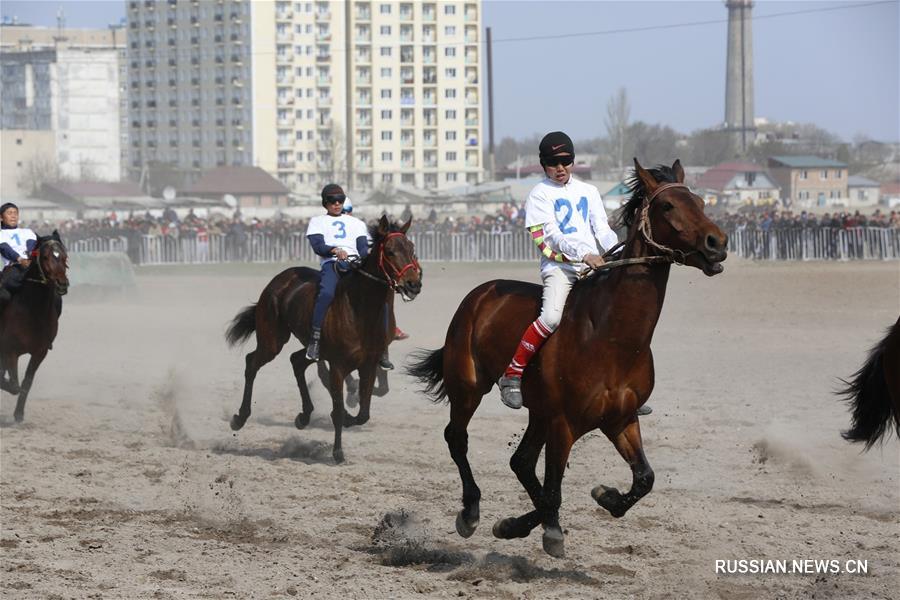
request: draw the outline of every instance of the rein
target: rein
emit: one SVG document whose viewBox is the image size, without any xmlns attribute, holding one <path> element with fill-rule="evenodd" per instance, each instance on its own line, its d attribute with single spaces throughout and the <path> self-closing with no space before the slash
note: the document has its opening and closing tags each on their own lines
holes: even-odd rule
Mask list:
<svg viewBox="0 0 900 600">
<path fill-rule="evenodd" d="M 399 293 L 401 297 L 404 301 L 408 301 L 405 295 L 401 290 L 399 284 L 399 280 L 408 269 L 420 269 L 419 265 L 415 257 L 400 269 L 398 269 L 391 263 L 385 261 L 384 244 L 389 238 L 406 235 L 397 231 L 386 235 L 379 246 L 378 263 L 379 270 L 384 277 L 379 277 L 368 272 L 356 266 L 354 271 L 368 278 L 386 285 L 396 293 Z M 389 273 L 386 266 L 390 268 L 394 274 Z"/>
<path fill-rule="evenodd" d="M 31 253 L 32 258 L 37 267 L 38 273 L 40 278 L 36 279 L 32 277 L 26 277 L 24 281 L 32 282 L 47 286 L 56 285 L 46 275 L 43 269 L 40 257 L 39 249 L 37 246 Z M 46 242 L 49 245 L 59 243 L 54 240 Z"/>
<path fill-rule="evenodd" d="M 682 183 L 665 183 L 656 188 L 644 201 L 642 205 L 638 227 L 639 232 L 647 244 L 662 253 L 662 255 L 648 256 L 613 260 L 606 262 L 598 268 L 590 268 L 583 271 L 578 275 L 581 280 L 596 272 L 621 267 L 638 264 L 673 264 L 683 265 L 688 256 L 698 251 L 692 251 L 688 253 L 657 243 L 653 238 L 649 218 L 649 209 L 652 201 L 662 192 L 669 189 L 678 188 L 688 189 L 688 186 Z M 604 259 L 617 253 L 626 242 L 619 242 L 602 255 Z"/>
</svg>

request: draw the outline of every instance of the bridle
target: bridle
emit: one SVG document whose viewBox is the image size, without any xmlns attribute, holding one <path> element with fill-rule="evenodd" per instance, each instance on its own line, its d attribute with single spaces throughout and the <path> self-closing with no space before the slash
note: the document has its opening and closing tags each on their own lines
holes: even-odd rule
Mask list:
<svg viewBox="0 0 900 600">
<path fill-rule="evenodd" d="M 606 262 L 598 268 L 582 271 L 581 279 L 594 272 L 636 264 L 673 264 L 684 265 L 687 258 L 698 251 L 694 250 L 686 253 L 681 250 L 675 249 L 656 242 L 653 238 L 649 217 L 649 211 L 652 201 L 664 191 L 677 188 L 690 189 L 687 185 L 680 183 L 664 183 L 656 188 L 653 193 L 647 196 L 642 205 L 637 228 L 646 243 L 661 253 L 661 255 L 639 257 L 624 259 L 613 260 Z M 619 242 L 602 255 L 604 259 L 617 253 L 626 242 Z"/>
<path fill-rule="evenodd" d="M 404 233 L 398 232 L 387 233 L 379 245 L 378 260 L 378 268 L 383 278 L 377 276 L 358 268 L 355 270 L 366 277 L 385 284 L 395 292 L 399 294 L 404 301 L 408 301 L 405 294 L 401 288 L 399 282 L 402 277 L 408 270 L 412 269 L 421 270 L 414 254 L 412 260 L 399 269 L 390 262 L 385 260 L 385 245 L 388 240 L 394 237 L 406 237 Z"/>
<path fill-rule="evenodd" d="M 41 245 L 33 249 L 30 255 L 37 267 L 39 278 L 30 277 L 26 277 L 25 281 L 37 283 L 43 285 L 50 286 L 52 285 L 57 287 L 57 293 L 59 293 L 58 289 L 59 287 L 57 283 L 50 280 L 45 274 L 41 260 L 40 251 L 39 252 Z M 44 242 L 48 247 L 59 246 L 64 252 L 64 249 L 61 243 L 54 239 Z"/>
</svg>

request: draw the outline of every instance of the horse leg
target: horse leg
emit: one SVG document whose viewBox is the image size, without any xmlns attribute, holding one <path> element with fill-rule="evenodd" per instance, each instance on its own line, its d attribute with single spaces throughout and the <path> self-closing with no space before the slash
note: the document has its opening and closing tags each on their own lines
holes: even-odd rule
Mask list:
<svg viewBox="0 0 900 600">
<path fill-rule="evenodd" d="M 388 372 L 380 367 L 376 371 L 376 385 L 373 391 L 373 395 L 379 397 L 385 396 L 389 391 Z"/>
<path fill-rule="evenodd" d="M 294 352 L 290 357 L 290 360 L 300 393 L 302 402 L 301 412 L 295 418 L 294 424 L 297 429 L 304 429 L 309 423 L 314 407 L 311 400 L 307 383 L 305 379 L 305 372 L 308 366 L 314 362 L 306 357 L 305 349 Z"/>
<path fill-rule="evenodd" d="M 344 407 L 343 390 L 345 374 L 338 365 L 331 363 L 330 368 L 329 389 L 333 403 L 331 415 L 334 428 L 334 434 L 333 457 L 337 464 L 344 462 L 344 457 L 341 445 L 341 437 L 345 411 Z"/>
<path fill-rule="evenodd" d="M 359 382 L 351 373 L 346 376 L 345 382 L 347 391 L 346 405 L 351 408 L 356 407 L 359 403 Z"/>
<path fill-rule="evenodd" d="M 533 529 L 541 523 L 541 514 L 539 510 L 542 500 L 542 487 L 536 475 L 535 469 L 541 451 L 546 442 L 546 426 L 536 424 L 536 420 L 530 413 L 528 425 L 517 449 L 510 460 L 510 466 L 529 495 L 536 509 L 519 517 L 507 517 L 496 522 L 493 528 L 494 536 L 503 539 L 523 538 L 528 536 Z"/>
<path fill-rule="evenodd" d="M 642 497 L 651 491 L 654 481 L 654 473 L 647 461 L 643 449 L 638 418 L 634 417 L 617 436 L 608 436 L 620 454 L 628 463 L 631 468 L 633 476 L 633 482 L 630 490 L 624 496 L 615 488 L 599 485 L 591 491 L 591 495 L 598 504 L 609 511 L 611 515 L 617 518 L 621 517 Z"/>
<path fill-rule="evenodd" d="M 32 385 L 35 373 L 47 354 L 47 348 L 31 355 L 20 390 L 14 414 L 14 418 L 16 422 L 21 422 L 24 417 L 24 408 L 28 394 Z"/>
<path fill-rule="evenodd" d="M 375 382 L 375 378 L 376 364 L 361 366 L 359 370 L 359 382 L 358 386 L 359 404 L 359 409 L 356 416 L 351 415 L 345 411 L 344 418 L 344 426 L 348 427 L 352 426 L 365 424 L 370 419 L 370 409 L 372 393 Z"/>
<path fill-rule="evenodd" d="M 15 396 L 20 392 L 20 388 L 18 376 L 18 356 L 11 354 L 5 354 L 2 359 L 3 361 L 2 369 L 9 374 L 9 379 L 0 378 L 0 388 Z"/>
<path fill-rule="evenodd" d="M 456 520 L 456 530 L 461 537 L 468 538 L 473 534 L 479 523 L 480 517 L 480 503 L 481 493 L 476 483 L 467 457 L 468 443 L 467 426 L 472 416 L 480 403 L 480 396 L 475 392 L 467 392 L 455 393 L 448 393 L 451 404 L 450 422 L 445 429 L 444 436 L 448 446 L 451 456 L 458 468 L 463 486 L 463 509 L 458 512 Z"/>
<path fill-rule="evenodd" d="M 236 431 L 242 428 L 251 414 L 251 405 L 253 384 L 257 373 L 260 368 L 272 360 L 278 352 L 266 351 L 262 345 L 258 345 L 256 350 L 251 352 L 246 355 L 245 364 L 245 383 L 242 402 L 238 414 L 233 415 L 230 424 L 232 430 Z"/>
<path fill-rule="evenodd" d="M 544 531 L 542 542 L 544 551 L 554 557 L 559 558 L 564 557 L 564 537 L 559 522 L 559 508 L 561 504 L 561 484 L 571 448 L 575 440 L 568 423 L 563 417 L 556 417 L 550 426 L 545 457 L 545 476 L 540 510 Z"/>
</svg>

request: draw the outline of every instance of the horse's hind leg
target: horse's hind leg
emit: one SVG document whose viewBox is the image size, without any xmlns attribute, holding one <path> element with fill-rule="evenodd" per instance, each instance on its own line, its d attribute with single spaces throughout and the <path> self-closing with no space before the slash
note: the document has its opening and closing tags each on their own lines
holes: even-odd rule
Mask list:
<svg viewBox="0 0 900 600">
<path fill-rule="evenodd" d="M 18 356 L 11 354 L 6 354 L 2 356 L 2 366 L 0 366 L 0 389 L 1 389 L 13 395 L 20 393 L 20 387 L 18 377 Z M 3 378 L 4 372 L 10 374 L 8 379 Z"/>
<path fill-rule="evenodd" d="M 337 464 L 344 462 L 344 457 L 341 445 L 341 437 L 345 411 L 344 406 L 343 392 L 344 380 L 346 373 L 342 372 L 340 368 L 332 363 L 330 367 L 329 389 L 333 403 L 331 415 L 334 428 L 334 434 L 333 457 Z"/>
<path fill-rule="evenodd" d="M 631 468 L 633 476 L 633 481 L 631 489 L 623 495 L 615 488 L 599 485 L 592 490 L 591 495 L 599 505 L 609 511 L 611 515 L 618 518 L 622 516 L 642 497 L 651 491 L 654 481 L 654 474 L 644 455 L 638 419 L 634 416 L 621 432 L 614 436 L 608 436 L 621 455 L 628 463 Z"/>
<path fill-rule="evenodd" d="M 535 469 L 541 450 L 546 442 L 546 426 L 542 424 L 536 424 L 537 419 L 530 414 L 527 428 L 517 449 L 510 460 L 510 466 L 527 492 L 535 507 L 533 511 L 519 517 L 507 517 L 496 522 L 493 528 L 493 534 L 497 537 L 503 539 L 510 539 L 527 537 L 534 528 L 541 523 L 541 513 L 537 510 L 541 507 L 542 495 L 542 487 L 536 475 Z"/>
<path fill-rule="evenodd" d="M 444 436 L 448 446 L 451 456 L 458 468 L 463 486 L 463 509 L 457 514 L 456 523 L 456 528 L 459 535 L 465 538 L 470 537 L 478 526 L 480 518 L 480 503 L 481 493 L 476 483 L 467 457 L 468 443 L 467 427 L 476 409 L 480 403 L 481 397 L 476 391 L 456 392 L 449 391 L 448 395 L 451 403 L 450 422 L 445 429 Z"/>
<path fill-rule="evenodd" d="M 314 407 L 311 400 L 307 383 L 305 379 L 305 372 L 308 366 L 314 362 L 306 357 L 305 349 L 293 353 L 290 357 L 290 360 L 300 393 L 302 402 L 301 412 L 295 418 L 295 427 L 298 429 L 304 429 L 309 423 Z"/>
<path fill-rule="evenodd" d="M 31 355 L 21 387 L 14 413 L 14 418 L 16 422 L 21 422 L 24 418 L 24 408 L 28 394 L 32 385 L 35 373 L 47 354 L 47 349 Z"/>
<path fill-rule="evenodd" d="M 238 413 L 233 416 L 230 423 L 231 429 L 235 431 L 240 430 L 244 425 L 251 414 L 251 407 L 253 384 L 257 373 L 260 368 L 272 360 L 279 353 L 282 343 L 276 348 L 267 349 L 264 345 L 259 344 L 256 350 L 247 354 L 245 360 L 245 382 L 242 403 Z"/>
<path fill-rule="evenodd" d="M 365 424 L 370 419 L 370 409 L 372 393 L 375 383 L 375 376 L 376 364 L 361 366 L 359 370 L 360 377 L 358 386 L 359 404 L 359 409 L 357 415 L 353 416 L 345 411 L 344 425 L 348 427 L 352 426 Z"/>
</svg>

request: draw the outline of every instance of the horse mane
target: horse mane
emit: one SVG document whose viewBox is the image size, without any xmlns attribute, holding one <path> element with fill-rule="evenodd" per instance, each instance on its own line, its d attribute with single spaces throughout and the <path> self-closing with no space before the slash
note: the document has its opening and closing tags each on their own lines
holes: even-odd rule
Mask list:
<svg viewBox="0 0 900 600">
<path fill-rule="evenodd" d="M 624 226 L 629 228 L 635 223 L 646 196 L 646 190 L 643 183 L 638 176 L 635 170 L 627 180 L 626 184 L 631 192 L 631 196 L 624 206 L 620 209 L 620 213 L 616 222 L 616 226 Z M 678 183 L 675 174 L 671 167 L 663 165 L 659 165 L 647 170 L 658 183 Z"/>
<path fill-rule="evenodd" d="M 402 231 L 402 224 L 388 220 L 388 228 L 386 232 L 381 233 L 380 228 L 380 221 L 376 221 L 375 223 L 369 225 L 368 228 L 369 234 L 373 241 L 373 246 L 383 241 L 387 234 L 394 233 Z"/>
</svg>

